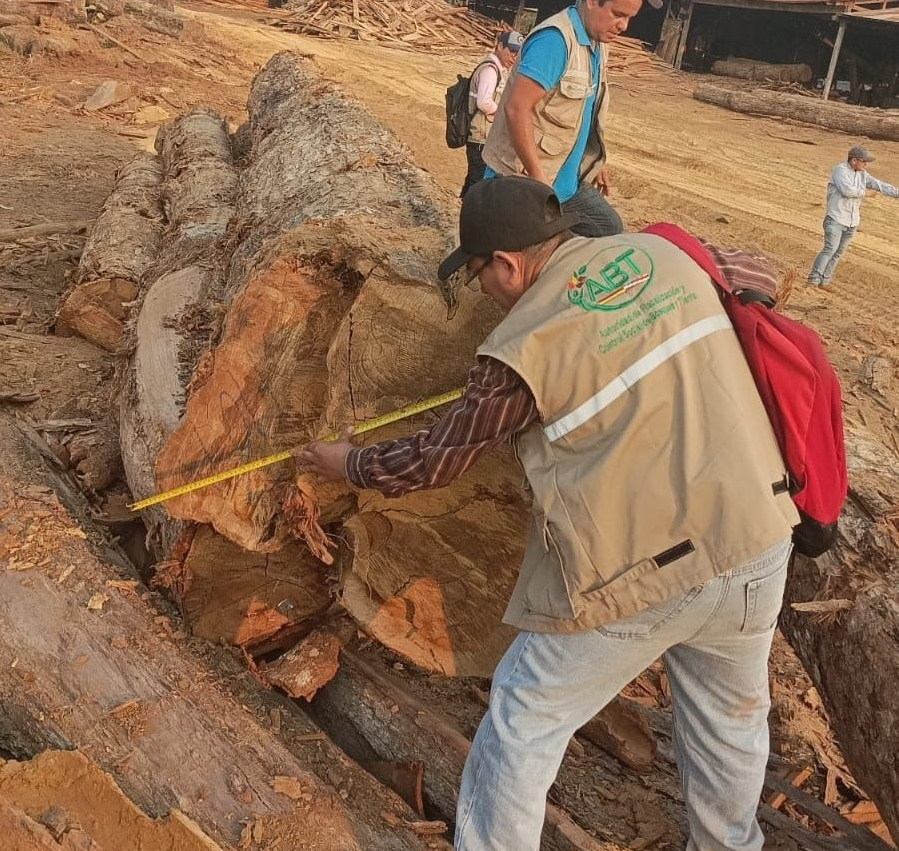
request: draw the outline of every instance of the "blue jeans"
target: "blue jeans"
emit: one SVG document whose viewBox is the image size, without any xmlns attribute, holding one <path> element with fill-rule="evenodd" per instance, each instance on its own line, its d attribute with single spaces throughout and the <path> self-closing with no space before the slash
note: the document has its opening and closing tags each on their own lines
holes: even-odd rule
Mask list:
<svg viewBox="0 0 899 851">
<path fill-rule="evenodd" d="M 830 282 L 835 268 L 845 250 L 851 241 L 857 229 L 856 227 L 847 227 L 840 224 L 829 215 L 824 218 L 823 224 L 824 236 L 824 247 L 815 260 L 808 278 L 809 283 L 824 286 Z"/>
<path fill-rule="evenodd" d="M 791 545 L 787 539 L 745 564 L 671 600 L 595 630 L 571 634 L 519 633 L 495 670 L 488 709 L 477 731 L 462 777 L 455 834 L 455 851 L 538 851 L 548 790 L 555 778 L 570 737 L 660 655 L 665 661 L 672 692 L 675 753 L 682 781 L 690 833 L 687 851 L 760 851 L 764 839 L 756 818 L 769 750 L 767 718 L 770 705 L 767 661 L 784 590 Z"/>
<path fill-rule="evenodd" d="M 564 212 L 577 212 L 581 217 L 581 223 L 573 227 L 572 231 L 579 236 L 590 237 L 599 237 L 616 235 L 622 233 L 624 227 L 621 217 L 600 192 L 593 185 L 581 184 L 575 195 L 561 205 Z"/>
</svg>

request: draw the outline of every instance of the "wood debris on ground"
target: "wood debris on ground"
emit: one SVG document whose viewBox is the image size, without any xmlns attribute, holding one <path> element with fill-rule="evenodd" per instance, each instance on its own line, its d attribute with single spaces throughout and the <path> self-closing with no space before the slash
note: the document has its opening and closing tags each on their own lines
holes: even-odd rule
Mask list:
<svg viewBox="0 0 899 851">
<path fill-rule="evenodd" d="M 436 53 L 491 46 L 502 29 L 507 28 L 503 23 L 471 12 L 464 6 L 454 6 L 440 0 L 403 0 L 393 3 L 382 3 L 375 0 L 290 0 L 285 7 L 291 14 L 270 21 L 273 25 L 299 34 L 326 37 L 345 37 Z"/>
<path fill-rule="evenodd" d="M 365 0 L 292 0 L 285 5 L 289 14 L 269 21 L 272 25 L 299 34 L 316 37 L 353 39 L 397 46 L 430 53 L 459 52 L 492 45 L 500 32 L 509 28 L 507 24 L 472 12 L 466 6 L 453 6 L 441 0 L 406 0 L 388 4 Z M 629 78 L 653 76 L 660 72 L 673 74 L 677 73 L 636 39 L 620 37 L 609 51 L 609 68 L 614 73 L 626 73 Z M 248 0 L 235 0 L 236 4 L 243 5 Z"/>
</svg>

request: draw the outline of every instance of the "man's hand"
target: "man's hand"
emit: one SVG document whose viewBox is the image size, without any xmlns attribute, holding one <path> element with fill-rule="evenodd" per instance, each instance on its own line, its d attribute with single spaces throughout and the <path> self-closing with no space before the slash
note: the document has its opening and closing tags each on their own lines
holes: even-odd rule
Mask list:
<svg viewBox="0 0 899 851">
<path fill-rule="evenodd" d="M 302 472 L 311 472 L 316 474 L 320 479 L 328 481 L 342 481 L 346 479 L 345 465 L 347 454 L 353 447 L 349 440 L 354 430 L 348 427 L 344 432 L 339 440 L 326 442 L 322 441 L 315 441 L 305 446 L 292 450 L 298 469 Z"/>
<path fill-rule="evenodd" d="M 602 168 L 595 178 L 595 185 L 602 196 L 607 197 L 611 195 L 611 178 L 607 168 Z"/>
</svg>

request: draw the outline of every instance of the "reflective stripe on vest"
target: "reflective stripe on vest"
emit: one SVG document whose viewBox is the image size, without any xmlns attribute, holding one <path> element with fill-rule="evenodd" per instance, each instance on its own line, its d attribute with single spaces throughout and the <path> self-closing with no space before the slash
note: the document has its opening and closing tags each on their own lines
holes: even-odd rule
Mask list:
<svg viewBox="0 0 899 851">
<path fill-rule="evenodd" d="M 598 414 L 633 386 L 671 358 L 692 344 L 715 332 L 733 328 L 729 319 L 724 313 L 703 319 L 685 328 L 657 346 L 613 379 L 597 393 L 568 414 L 545 427 L 544 432 L 547 439 L 552 442 L 560 439 Z"/>
</svg>

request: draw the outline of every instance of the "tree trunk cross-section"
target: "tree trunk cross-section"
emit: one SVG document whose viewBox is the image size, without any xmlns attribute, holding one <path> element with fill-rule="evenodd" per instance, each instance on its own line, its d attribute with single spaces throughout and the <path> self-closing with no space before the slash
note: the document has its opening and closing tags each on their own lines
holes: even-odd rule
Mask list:
<svg viewBox="0 0 899 851">
<path fill-rule="evenodd" d="M 271 454 L 462 385 L 478 344 L 500 317 L 495 306 L 470 290 L 461 293 L 451 322 L 433 273 L 451 241 L 447 199 L 411 161 L 408 151 L 355 102 L 311 76 L 303 59 L 281 53 L 256 77 L 249 100 L 250 163 L 240 174 L 229 234 L 223 330 L 183 388 L 187 405 L 168 403 L 167 425 L 179 420 L 155 458 L 155 490 L 165 490 Z M 419 664 L 451 674 L 489 674 L 512 634 L 499 623 L 520 559 L 526 514 L 519 478 L 505 449 L 450 488 L 384 504 L 366 493 L 362 504 L 350 490 L 297 478 L 291 462 L 270 466 L 167 502 L 156 539 L 165 542 L 159 557 L 184 559 L 190 574 L 211 589 L 201 607 L 254 611 L 273 625 L 280 590 L 247 587 L 255 580 L 238 575 L 259 561 L 252 553 L 279 554 L 303 541 L 323 562 L 338 561 L 342 604 L 380 639 Z M 196 549 L 202 540 L 207 554 L 221 549 L 206 535 L 189 537 L 187 530 L 199 524 L 249 553 L 227 575 Z M 295 615 L 319 612 L 329 600 L 324 585 L 311 576 Z M 369 441 L 401 434 L 434 420 L 432 413 L 376 432 Z M 138 319 L 138 331 L 165 323 L 150 318 L 152 290 Z M 195 607 L 197 596 L 183 600 L 195 626 L 210 619 Z M 159 396 L 174 401 L 178 390 L 169 376 L 170 389 Z M 334 535 L 329 545 L 322 524 Z"/>
</svg>

